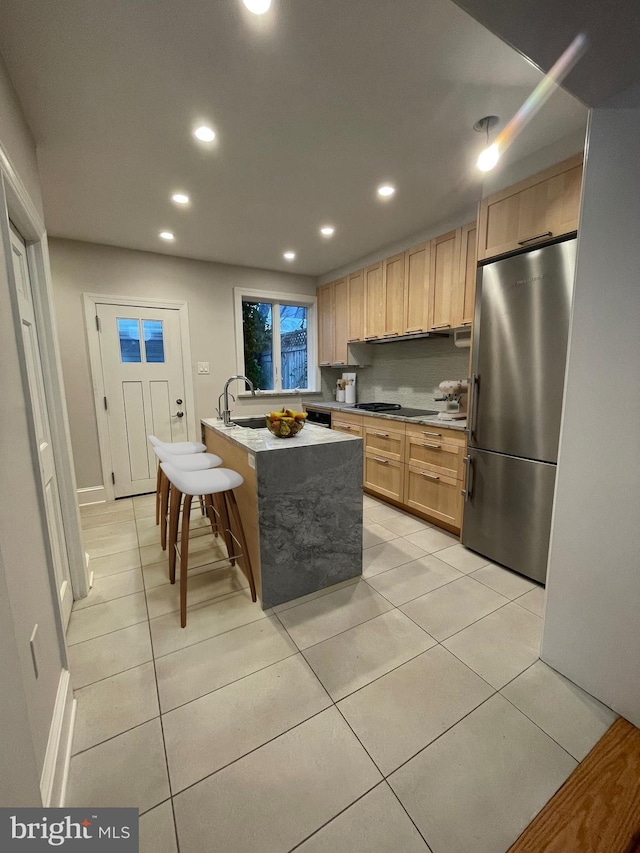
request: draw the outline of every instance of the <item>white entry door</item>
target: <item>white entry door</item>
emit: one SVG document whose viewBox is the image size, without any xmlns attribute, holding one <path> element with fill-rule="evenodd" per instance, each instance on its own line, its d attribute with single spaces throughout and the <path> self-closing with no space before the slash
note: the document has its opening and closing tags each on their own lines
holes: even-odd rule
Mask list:
<svg viewBox="0 0 640 853">
<path fill-rule="evenodd" d="M 68 624 L 73 598 L 56 471 L 51 439 L 49 412 L 46 398 L 42 366 L 25 243 L 12 226 L 11 231 L 12 261 L 14 269 L 31 406 L 36 434 L 38 461 L 40 471 L 46 517 L 59 602 L 64 628 Z"/>
<path fill-rule="evenodd" d="M 179 311 L 175 309 L 142 307 L 128 305 L 96 304 L 105 398 L 104 403 L 108 425 L 112 465 L 112 480 L 116 498 L 150 492 L 156 487 L 156 461 L 147 437 L 151 433 L 164 441 L 185 441 L 188 435 L 187 414 Z"/>
</svg>

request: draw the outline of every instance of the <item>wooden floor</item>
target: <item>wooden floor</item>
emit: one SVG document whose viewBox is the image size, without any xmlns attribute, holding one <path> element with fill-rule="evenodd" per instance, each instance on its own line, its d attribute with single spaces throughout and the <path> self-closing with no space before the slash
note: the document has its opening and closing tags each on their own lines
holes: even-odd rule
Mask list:
<svg viewBox="0 0 640 853">
<path fill-rule="evenodd" d="M 640 853 L 640 730 L 620 717 L 612 726 L 510 849 L 508 853 Z"/>
</svg>

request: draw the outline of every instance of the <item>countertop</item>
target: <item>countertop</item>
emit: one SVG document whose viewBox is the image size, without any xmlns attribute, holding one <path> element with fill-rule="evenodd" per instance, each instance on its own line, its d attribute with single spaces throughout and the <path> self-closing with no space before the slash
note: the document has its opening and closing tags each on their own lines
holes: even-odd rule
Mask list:
<svg viewBox="0 0 640 853">
<path fill-rule="evenodd" d="M 372 412 L 353 408 L 353 406 L 333 401 L 319 401 L 321 402 L 305 403 L 305 408 L 310 409 L 321 409 L 335 411 L 342 411 L 354 415 L 370 416 L 409 423 L 435 426 L 462 431 L 466 428 L 466 419 L 456 420 L 446 420 L 436 416 L 414 417 L 407 417 L 395 414 L 391 412 Z"/>
<path fill-rule="evenodd" d="M 361 441 L 362 439 L 312 424 L 306 423 L 303 429 L 294 437 L 282 439 L 274 437 L 267 428 L 259 429 L 252 429 L 235 425 L 231 427 L 225 427 L 221 419 L 213 418 L 200 419 L 203 425 L 218 432 L 232 441 L 239 446 L 254 453 L 275 450 L 291 450 L 296 448 L 337 443 L 342 443 L 346 441 Z"/>
</svg>

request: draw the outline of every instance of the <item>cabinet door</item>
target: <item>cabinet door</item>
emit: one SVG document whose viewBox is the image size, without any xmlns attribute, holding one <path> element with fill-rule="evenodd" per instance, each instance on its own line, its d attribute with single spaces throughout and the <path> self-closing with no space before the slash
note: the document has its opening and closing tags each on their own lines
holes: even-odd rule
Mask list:
<svg viewBox="0 0 640 853">
<path fill-rule="evenodd" d="M 332 416 L 331 429 L 343 432 L 355 436 L 362 437 L 363 429 L 361 426 L 338 419 L 334 416 Z"/>
<path fill-rule="evenodd" d="M 430 243 L 424 243 L 409 250 L 405 253 L 404 319 L 404 334 L 427 331 L 429 324 L 429 311 Z"/>
<path fill-rule="evenodd" d="M 461 228 L 447 233 L 431 240 L 431 277 L 430 319 L 429 328 L 433 330 L 452 328 L 455 301 L 458 285 Z"/>
<path fill-rule="evenodd" d="M 461 245 L 457 300 L 454 321 L 454 327 L 470 326 L 473 322 L 474 310 L 476 277 L 477 271 L 477 234 L 476 221 L 461 227 Z"/>
<path fill-rule="evenodd" d="M 370 427 L 365 424 L 365 452 L 371 452 L 384 457 L 394 459 L 398 461 L 403 461 L 404 455 L 404 447 L 405 437 L 403 433 L 383 428 Z"/>
<path fill-rule="evenodd" d="M 419 437 L 415 435 L 408 435 L 406 439 L 406 454 L 405 459 L 406 463 L 415 467 L 427 469 L 433 473 L 447 476 L 453 479 L 462 480 L 463 476 L 463 448 L 459 445 L 446 443 L 436 440 L 427 440 L 423 437 Z"/>
<path fill-rule="evenodd" d="M 478 246 L 478 260 L 487 259 L 577 230 L 582 176 L 582 155 L 579 154 L 521 182 L 484 199 L 480 204 Z"/>
<path fill-rule="evenodd" d="M 364 291 L 364 270 L 360 270 L 349 275 L 347 283 L 348 291 L 348 340 L 352 342 L 364 340 L 364 306 L 365 302 Z"/>
<path fill-rule="evenodd" d="M 383 261 L 384 273 L 385 317 L 384 337 L 389 337 L 402 334 L 403 329 L 404 309 L 404 264 L 405 256 L 403 252 Z"/>
<path fill-rule="evenodd" d="M 364 465 L 364 486 L 373 491 L 399 502 L 402 501 L 404 485 L 404 471 L 405 467 L 403 463 L 365 452 Z"/>
<path fill-rule="evenodd" d="M 460 528 L 462 516 L 461 482 L 456 479 L 412 466 L 407 466 L 404 499 L 406 505 L 443 522 L 455 528 Z"/>
<path fill-rule="evenodd" d="M 380 338 L 384 336 L 385 318 L 385 307 L 383 273 L 382 261 L 377 263 L 364 270 L 365 284 L 365 339 Z"/>
<path fill-rule="evenodd" d="M 333 283 L 328 283 L 317 289 L 318 327 L 319 338 L 318 345 L 318 360 L 320 365 L 328 365 L 332 363 L 333 357 L 334 343 L 333 330 L 334 326 L 333 315 Z"/>
<path fill-rule="evenodd" d="M 333 363 L 339 365 L 348 363 L 348 345 L 347 341 L 348 329 L 348 303 L 347 282 L 346 277 L 335 282 L 333 286 L 333 316 L 334 320 L 333 327 Z"/>
</svg>

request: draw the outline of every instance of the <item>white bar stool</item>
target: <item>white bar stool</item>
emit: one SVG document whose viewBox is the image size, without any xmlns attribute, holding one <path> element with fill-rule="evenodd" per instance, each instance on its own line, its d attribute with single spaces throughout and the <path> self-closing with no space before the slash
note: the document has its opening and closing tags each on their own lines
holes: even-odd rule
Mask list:
<svg viewBox="0 0 640 853">
<path fill-rule="evenodd" d="M 242 522 L 234 492 L 244 481 L 241 475 L 231 469 L 219 468 L 190 472 L 180 470 L 170 463 L 161 462 L 161 468 L 171 484 L 171 494 L 169 520 L 169 570 L 171 583 L 175 583 L 176 554 L 179 546 L 180 560 L 180 602 L 181 626 L 185 628 L 187 619 L 187 576 L 190 512 L 193 496 L 204 496 L 207 510 L 211 518 L 216 515 L 218 525 L 228 532 L 228 557 L 232 564 L 238 562 L 249 583 L 252 601 L 257 600 L 255 583 Z M 182 505 L 181 535 L 178 541 L 179 516 Z"/>
<path fill-rule="evenodd" d="M 171 452 L 175 455 L 187 455 L 205 452 L 207 447 L 201 442 L 184 441 L 186 442 L 163 442 L 154 435 L 149 434 L 148 440 L 154 448 L 159 448 Z M 161 472 L 159 464 L 157 470 L 156 495 L 156 502 L 155 506 L 156 512 L 156 525 L 160 524 L 160 509 L 161 479 Z"/>
<path fill-rule="evenodd" d="M 192 454 L 173 454 L 159 446 L 154 446 L 154 452 L 159 462 L 158 466 L 159 478 L 159 495 L 156 499 L 159 503 L 160 537 L 162 549 L 166 551 L 166 538 L 169 497 L 169 482 L 159 463 L 166 462 L 183 471 L 197 471 L 210 469 L 222 465 L 222 459 L 214 454 L 203 452 Z M 201 505 L 205 514 L 204 505 L 201 499 Z"/>
</svg>

